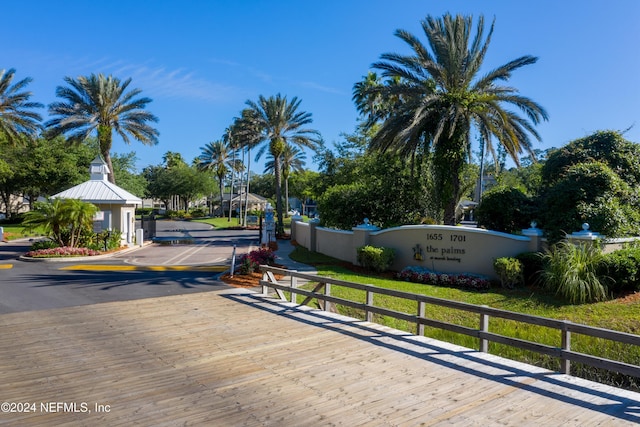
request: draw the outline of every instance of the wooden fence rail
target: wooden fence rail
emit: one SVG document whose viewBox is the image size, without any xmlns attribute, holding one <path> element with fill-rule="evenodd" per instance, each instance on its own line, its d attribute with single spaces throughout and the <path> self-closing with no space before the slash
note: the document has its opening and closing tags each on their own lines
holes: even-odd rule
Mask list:
<svg viewBox="0 0 640 427">
<path fill-rule="evenodd" d="M 577 352 L 571 350 L 571 334 L 574 333 L 616 342 L 640 346 L 640 336 L 632 334 L 579 324 L 568 321 L 541 317 L 422 295 L 351 282 L 262 265 L 263 278 L 260 282 L 263 294 L 268 294 L 271 287 L 282 300 L 287 300 L 284 292 L 290 292 L 289 302 L 297 303 L 297 294 L 306 297 L 300 305 L 305 305 L 313 299 L 317 299 L 324 310 L 329 310 L 329 303 L 338 304 L 363 310 L 367 321 L 373 321 L 373 314 L 388 316 L 416 324 L 418 335 L 423 335 L 425 326 L 437 328 L 478 338 L 480 351 L 488 352 L 488 342 L 494 342 L 558 358 L 561 362 L 561 373 L 569 374 L 572 361 L 640 378 L 640 366 Z M 489 332 L 489 316 L 556 329 L 562 333 L 559 347 L 555 347 Z M 479 314 L 479 325 L 478 329 L 449 323 L 424 317 L 426 304 L 430 304 Z M 374 294 L 391 296 L 417 302 L 416 314 L 396 311 L 374 305 Z M 364 303 L 348 300 L 331 295 L 331 285 L 366 291 L 366 298 Z M 308 282 L 317 283 L 312 290 L 298 288 L 299 279 Z M 275 273 L 289 278 L 288 283 L 276 280 Z"/>
</svg>

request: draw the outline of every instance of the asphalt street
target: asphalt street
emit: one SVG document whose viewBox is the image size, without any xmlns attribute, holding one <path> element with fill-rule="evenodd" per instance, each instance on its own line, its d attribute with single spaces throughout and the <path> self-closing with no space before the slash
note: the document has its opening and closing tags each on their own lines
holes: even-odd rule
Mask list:
<svg viewBox="0 0 640 427">
<path fill-rule="evenodd" d="M 19 257 L 29 250 L 31 241 L 20 241 L 0 244 L 0 314 L 126 300 L 228 289 L 227 285 L 217 279 L 221 273 L 229 269 L 234 249 L 237 256 L 258 247 L 258 232 L 254 230 L 215 230 L 207 224 L 184 221 L 158 221 L 157 242 L 104 257 L 91 257 L 61 261 L 24 261 Z"/>
</svg>

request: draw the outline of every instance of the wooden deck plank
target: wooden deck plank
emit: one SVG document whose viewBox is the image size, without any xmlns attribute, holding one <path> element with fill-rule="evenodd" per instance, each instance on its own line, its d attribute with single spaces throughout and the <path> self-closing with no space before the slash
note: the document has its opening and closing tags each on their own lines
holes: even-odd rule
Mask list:
<svg viewBox="0 0 640 427">
<path fill-rule="evenodd" d="M 211 425 L 454 425 L 631 425 L 640 422 L 640 395 L 584 381 L 379 326 L 314 310 L 300 309 L 251 294 L 204 293 L 23 313 L 0 315 L 0 400 L 10 402 L 84 402 L 93 409 L 95 404 L 110 405 L 108 413 L 74 413 L 68 412 L 0 413 L 0 424 L 23 425 Z"/>
</svg>

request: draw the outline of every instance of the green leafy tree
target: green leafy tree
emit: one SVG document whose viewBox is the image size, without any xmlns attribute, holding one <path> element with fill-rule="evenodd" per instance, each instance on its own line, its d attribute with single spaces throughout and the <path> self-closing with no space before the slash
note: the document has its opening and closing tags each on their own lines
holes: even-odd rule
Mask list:
<svg viewBox="0 0 640 427">
<path fill-rule="evenodd" d="M 13 84 L 12 84 L 15 74 L 15 69 L 0 70 L 0 135 L 6 139 L 10 144 L 16 144 L 22 141 L 25 136 L 32 139 L 36 137 L 41 129 L 41 116 L 33 110 L 37 108 L 43 108 L 42 104 L 30 100 L 32 93 L 23 89 L 33 80 L 27 77 Z"/>
<path fill-rule="evenodd" d="M 125 154 L 114 153 L 112 157 L 112 164 L 114 169 L 114 173 L 118 178 L 118 185 L 131 193 L 140 197 L 146 194 L 146 190 L 147 182 L 142 173 L 137 173 L 135 166 L 137 159 L 135 151 Z"/>
<path fill-rule="evenodd" d="M 356 87 L 356 105 L 363 114 L 371 114 L 367 100 L 372 96 L 379 97 L 393 107 L 386 116 L 380 117 L 381 124 L 370 144 L 371 149 L 382 151 L 393 150 L 408 158 L 418 153 L 432 152 L 440 198 L 444 211 L 444 223 L 455 224 L 456 210 L 461 191 L 461 171 L 470 151 L 473 127 L 484 140 L 488 151 L 494 154 L 494 138 L 518 164 L 518 154 L 524 151 L 532 152 L 531 136 L 540 139 L 533 126 L 543 120 L 547 120 L 547 113 L 542 107 L 530 99 L 519 94 L 515 88 L 499 84 L 509 79 L 514 71 L 537 61 L 536 57 L 525 55 L 480 75 L 493 32 L 495 22 L 491 24 L 488 34 L 484 38 L 484 18 L 480 16 L 474 34 L 471 17 L 446 15 L 439 19 L 429 16 L 420 23 L 428 44 L 423 44 L 417 37 L 404 30 L 397 30 L 395 34 L 413 50 L 411 55 L 392 53 L 383 54 L 373 67 L 393 83 L 386 85 L 371 85 L 371 89 Z M 523 112 L 526 118 L 506 109 L 506 105 L 514 106 Z"/>
<path fill-rule="evenodd" d="M 247 105 L 251 108 L 252 112 L 251 116 L 254 128 L 260 131 L 258 141 L 263 144 L 256 157 L 258 160 L 266 149 L 274 160 L 274 169 L 277 221 L 277 234 L 284 234 L 282 195 L 281 156 L 287 144 L 294 146 L 316 149 L 319 139 L 318 131 L 304 127 L 312 122 L 311 113 L 299 111 L 301 100 L 294 96 L 290 101 L 285 97 L 278 95 L 267 98 L 260 96 L 257 102 L 247 101 Z"/>
<path fill-rule="evenodd" d="M 69 147 L 63 137 L 57 137 L 53 139 L 38 138 L 28 140 L 21 145 L 0 144 L 0 162 L 6 164 L 8 169 L 4 172 L 0 171 L 0 194 L 4 205 L 8 207 L 9 216 L 13 215 L 11 203 L 11 197 L 19 194 L 27 196 L 31 209 L 35 200 L 41 196 L 47 197 L 78 184 L 88 179 L 88 171 L 90 162 L 95 156 L 89 147 L 84 145 Z"/>
<path fill-rule="evenodd" d="M 601 162 L 596 161 L 591 163 L 579 163 L 566 169 L 560 178 L 541 195 L 541 206 L 540 215 L 542 224 L 551 241 L 558 241 L 567 233 L 580 230 L 583 223 L 589 223 L 591 230 L 599 232 L 609 237 L 620 237 L 640 234 L 640 205 L 638 201 L 638 192 L 621 179 L 610 167 Z"/>
<path fill-rule="evenodd" d="M 224 182 L 226 177 L 235 167 L 235 151 L 230 145 L 221 140 L 211 142 L 200 148 L 201 152 L 200 156 L 196 158 L 196 166 L 199 170 L 212 173 L 217 178 L 220 198 L 219 202 L 220 204 L 221 216 L 224 216 L 223 196 L 224 192 Z"/>
<path fill-rule="evenodd" d="M 478 225 L 491 230 L 509 233 L 515 233 L 529 226 L 535 211 L 534 207 L 533 200 L 525 194 L 518 188 L 512 188 L 499 186 L 486 191 L 479 206 L 475 209 L 475 213 Z"/>
<path fill-rule="evenodd" d="M 640 146 L 630 141 L 626 140 L 621 132 L 608 130 L 600 131 L 586 137 L 577 139 L 562 147 L 551 152 L 548 157 L 541 172 L 543 182 L 550 186 L 562 177 L 567 169 L 579 163 L 590 163 L 596 161 L 602 162 L 607 165 L 626 182 L 633 187 L 640 184 Z"/>
<path fill-rule="evenodd" d="M 170 178 L 170 169 L 167 168 L 161 165 L 156 165 L 154 166 L 148 166 L 144 168 L 142 173 L 147 183 L 145 196 L 153 199 L 157 199 L 163 202 L 166 207 L 170 206 L 170 201 L 175 193 Z"/>
<path fill-rule="evenodd" d="M 306 205 L 310 203 L 314 204 L 318 197 L 319 193 L 318 189 L 321 184 L 322 176 L 319 172 L 310 170 L 302 170 L 291 174 L 289 182 L 289 191 L 292 197 L 298 198 L 301 202 L 302 206 L 301 205 L 302 211 L 299 213 L 306 213 Z"/>
<path fill-rule="evenodd" d="M 50 238 L 60 246 L 77 247 L 82 241 L 82 236 L 91 232 L 93 218 L 98 210 L 96 205 L 76 199 L 55 199 L 45 202 L 37 202 L 33 210 L 26 212 L 23 224 L 26 228 L 34 228 L 41 227 L 48 233 Z"/>
<path fill-rule="evenodd" d="M 151 145 L 157 144 L 158 131 L 148 123 L 159 120 L 145 109 L 152 99 L 145 97 L 136 98 L 141 92 L 140 88 L 127 91 L 132 79 L 122 81 L 116 77 L 92 74 L 88 76 L 81 76 L 76 79 L 69 77 L 63 78 L 68 86 L 58 86 L 55 94 L 65 101 L 49 104 L 49 114 L 54 117 L 45 124 L 52 136 L 66 134 L 70 141 L 80 143 L 84 141 L 95 132 L 98 139 L 100 153 L 110 169 L 109 182 L 116 183 L 110 154 L 114 130 L 126 144 L 130 143 L 130 136 L 144 144 Z"/>
<path fill-rule="evenodd" d="M 342 229 L 349 229 L 361 223 L 366 217 L 374 224 L 384 228 L 421 222 L 423 218 L 432 216 L 434 208 L 432 200 L 425 196 L 430 193 L 430 176 L 427 169 L 422 173 L 412 173 L 401 159 L 391 153 L 373 153 L 351 160 L 353 168 L 348 176 L 334 177 L 337 183 L 324 191 L 317 200 L 322 225 Z"/>
<path fill-rule="evenodd" d="M 591 230 L 599 232 L 609 237 L 619 237 L 635 235 L 640 231 L 640 194 L 638 187 L 640 180 L 640 166 L 637 160 L 640 155 L 640 146 L 624 139 L 620 132 L 610 131 L 600 131 L 586 137 L 575 140 L 565 146 L 550 153 L 541 170 L 543 186 L 539 198 L 541 224 L 552 241 L 560 240 L 566 234 L 581 229 L 581 223 L 589 222 Z"/>
<path fill-rule="evenodd" d="M 258 175 L 252 175 L 252 192 L 265 198 L 271 201 L 275 201 L 275 178 L 273 174 L 264 174 Z"/>
<path fill-rule="evenodd" d="M 195 201 L 199 198 L 208 193 L 213 184 L 211 178 L 194 166 L 190 166 L 185 163 L 180 161 L 176 161 L 176 157 L 168 156 L 169 162 L 165 161 L 164 165 L 148 166 L 143 171 L 143 175 L 147 182 L 147 196 L 161 200 L 167 207 L 172 206 L 177 210 L 181 206 L 187 209 L 191 202 Z M 177 203 L 178 207 L 171 203 L 177 197 L 181 203 Z M 168 164 L 172 165 L 170 168 Z"/>
</svg>

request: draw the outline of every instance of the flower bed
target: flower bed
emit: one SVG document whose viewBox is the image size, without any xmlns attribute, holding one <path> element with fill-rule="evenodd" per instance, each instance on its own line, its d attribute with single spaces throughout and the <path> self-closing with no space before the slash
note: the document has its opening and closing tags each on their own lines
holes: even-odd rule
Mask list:
<svg viewBox="0 0 640 427">
<path fill-rule="evenodd" d="M 261 248 L 242 255 L 239 257 L 237 270 L 241 274 L 250 274 L 257 270 L 260 265 L 273 265 L 275 261 L 275 253 L 271 249 L 265 248 Z"/>
<path fill-rule="evenodd" d="M 68 257 L 73 257 L 92 256 L 101 255 L 102 252 L 86 248 L 70 247 L 56 247 L 58 248 L 41 249 L 27 252 L 25 256 L 36 258 L 45 258 Z"/>
<path fill-rule="evenodd" d="M 468 274 L 460 274 L 440 273 L 432 271 L 422 267 L 414 266 L 408 266 L 395 275 L 397 279 L 415 283 L 428 284 L 438 286 L 454 287 L 481 291 L 490 289 L 491 283 L 488 278 L 476 275 Z"/>
</svg>

